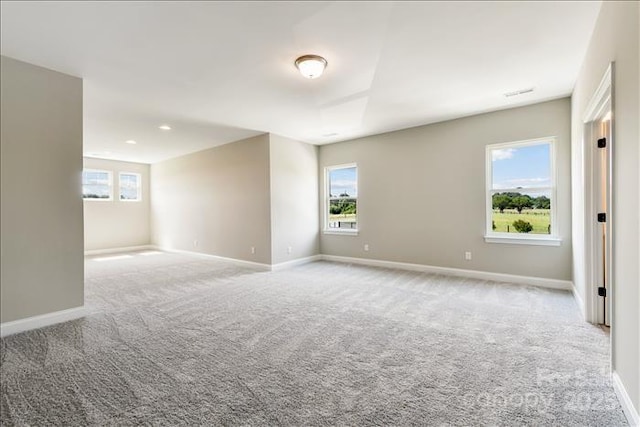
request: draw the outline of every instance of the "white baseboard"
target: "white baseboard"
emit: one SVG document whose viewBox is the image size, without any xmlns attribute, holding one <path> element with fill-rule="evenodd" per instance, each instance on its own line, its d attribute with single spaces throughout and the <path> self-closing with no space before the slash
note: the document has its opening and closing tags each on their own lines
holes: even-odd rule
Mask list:
<svg viewBox="0 0 640 427">
<path fill-rule="evenodd" d="M 265 271 L 271 271 L 271 265 L 249 261 L 242 260 L 238 259 L 225 257 L 204 253 L 192 251 L 182 250 L 169 248 L 158 246 L 152 246 L 153 249 L 155 249 L 171 253 L 185 254 L 199 256 L 232 262 L 241 265 L 256 268 Z"/>
<path fill-rule="evenodd" d="M 569 281 L 553 279 L 488 272 L 482 271 L 443 267 L 431 266 L 427 265 L 369 259 L 328 255 L 321 255 L 323 260 L 381 267 L 407 270 L 449 275 L 453 276 L 512 283 L 530 285 L 541 287 L 572 291 L 573 284 Z"/>
<path fill-rule="evenodd" d="M 571 281 L 525 276 L 444 267 L 380 260 L 330 255 L 316 255 L 271 265 L 198 252 L 176 249 L 153 245 L 139 247 L 121 248 L 112 252 L 121 252 L 129 250 L 138 250 L 153 249 L 167 252 L 201 256 L 232 262 L 266 271 L 276 271 L 316 261 L 323 260 L 381 267 L 425 272 L 495 281 L 529 285 L 564 290 L 573 291 L 574 287 Z M 578 297 L 578 293 L 573 294 Z"/>
<path fill-rule="evenodd" d="M 582 315 L 583 320 L 587 321 L 586 312 L 583 298 L 582 297 L 574 284 L 573 286 L 572 284 L 572 293 L 580 311 Z"/>
<path fill-rule="evenodd" d="M 3 337 L 26 331 L 73 320 L 86 316 L 86 308 L 83 306 L 73 308 L 35 316 L 8 322 L 0 323 L 0 336 Z"/>
<path fill-rule="evenodd" d="M 271 265 L 269 264 L 260 263 L 225 257 L 203 253 L 162 247 L 152 245 L 150 248 L 172 253 L 178 253 L 201 256 L 232 262 L 241 265 L 257 268 L 261 270 L 274 271 L 281 270 L 308 263 L 321 260 L 322 256 L 318 255 L 302 258 Z"/>
<path fill-rule="evenodd" d="M 317 261 L 322 260 L 322 255 L 315 255 L 306 257 L 271 265 L 271 270 L 276 271 L 285 269 L 300 265 Z"/>
<path fill-rule="evenodd" d="M 620 403 L 622 407 L 624 413 L 630 425 L 636 427 L 640 426 L 640 417 L 637 409 L 633 405 L 632 401 L 625 388 L 620 378 L 616 372 L 612 372 L 612 377 L 613 387 Z"/>
<path fill-rule="evenodd" d="M 149 250 L 155 248 L 151 245 L 142 245 L 140 246 L 135 246 L 115 248 L 104 249 L 92 250 L 88 250 L 84 251 L 84 255 L 87 256 L 106 254 L 128 252 L 145 250 Z"/>
</svg>

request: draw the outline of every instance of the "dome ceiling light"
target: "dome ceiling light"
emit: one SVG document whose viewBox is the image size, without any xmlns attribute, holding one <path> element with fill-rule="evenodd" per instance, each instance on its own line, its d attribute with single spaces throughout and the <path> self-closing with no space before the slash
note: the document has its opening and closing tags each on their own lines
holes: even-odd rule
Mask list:
<svg viewBox="0 0 640 427">
<path fill-rule="evenodd" d="M 303 76 L 310 79 L 314 79 L 320 77 L 324 71 L 327 65 L 326 59 L 320 56 L 316 55 L 303 55 L 295 60 L 295 65 Z"/>
</svg>

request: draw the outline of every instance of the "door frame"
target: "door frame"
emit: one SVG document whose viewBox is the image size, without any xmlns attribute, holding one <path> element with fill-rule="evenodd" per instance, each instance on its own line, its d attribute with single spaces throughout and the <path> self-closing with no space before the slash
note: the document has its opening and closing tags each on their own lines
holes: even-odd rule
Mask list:
<svg viewBox="0 0 640 427">
<path fill-rule="evenodd" d="M 598 294 L 599 279 L 597 275 L 597 240 L 599 236 L 596 219 L 597 211 L 596 204 L 598 187 L 595 183 L 597 154 L 596 137 L 597 127 L 606 109 L 611 112 L 610 129 L 611 138 L 607 141 L 608 161 L 607 193 L 608 191 L 606 231 L 607 268 L 606 275 L 608 279 L 607 288 L 607 295 L 610 324 L 613 329 L 613 312 L 615 293 L 615 281 L 612 268 L 614 231 L 612 222 L 613 218 L 612 201 L 615 195 L 613 191 L 613 153 L 615 145 L 614 78 L 615 64 L 611 61 L 597 89 L 594 93 L 585 111 L 583 122 L 584 132 L 583 136 L 585 200 L 585 259 L 586 263 L 585 276 L 585 291 L 584 308 L 586 320 L 591 323 L 597 323 L 599 299 Z"/>
</svg>

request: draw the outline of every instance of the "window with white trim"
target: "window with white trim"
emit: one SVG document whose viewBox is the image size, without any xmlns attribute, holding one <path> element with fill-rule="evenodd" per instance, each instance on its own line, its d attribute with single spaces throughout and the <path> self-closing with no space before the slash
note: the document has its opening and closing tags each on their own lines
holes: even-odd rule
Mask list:
<svg viewBox="0 0 640 427">
<path fill-rule="evenodd" d="M 488 145 L 486 149 L 487 186 L 486 197 L 486 230 L 485 241 L 493 243 L 512 243 L 554 245 L 559 245 L 557 226 L 556 204 L 555 137 L 532 140 Z"/>
<path fill-rule="evenodd" d="M 121 201 L 141 201 L 141 175 L 137 173 L 121 172 L 119 174 L 119 197 Z"/>
<path fill-rule="evenodd" d="M 82 189 L 83 199 L 88 200 L 94 200 L 109 201 L 113 200 L 113 186 L 112 173 L 109 171 L 90 169 L 85 169 L 82 173 Z"/>
<path fill-rule="evenodd" d="M 325 168 L 325 181 L 326 185 L 325 192 L 325 232 L 332 232 L 348 234 L 356 234 L 358 229 L 357 214 L 357 164 L 348 164 L 344 165 L 333 166 Z"/>
</svg>

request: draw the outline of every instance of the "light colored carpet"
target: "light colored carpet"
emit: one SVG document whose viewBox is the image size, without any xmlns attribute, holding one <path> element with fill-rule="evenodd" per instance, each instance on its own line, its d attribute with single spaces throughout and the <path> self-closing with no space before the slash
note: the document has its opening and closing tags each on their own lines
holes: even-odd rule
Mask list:
<svg viewBox="0 0 640 427">
<path fill-rule="evenodd" d="M 130 258 L 101 262 L 86 260 L 86 303 L 92 314 L 84 319 L 1 339 L 2 382 L 1 425 L 509 425 L 617 426 L 627 424 L 607 376 L 609 339 L 603 331 L 582 321 L 571 295 L 566 292 L 412 272 L 319 262 L 277 272 L 261 272 L 204 257 L 173 254 L 146 256 L 135 254 Z"/>
</svg>

